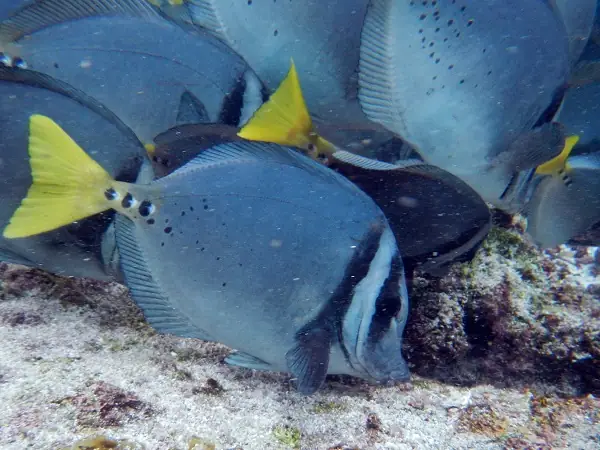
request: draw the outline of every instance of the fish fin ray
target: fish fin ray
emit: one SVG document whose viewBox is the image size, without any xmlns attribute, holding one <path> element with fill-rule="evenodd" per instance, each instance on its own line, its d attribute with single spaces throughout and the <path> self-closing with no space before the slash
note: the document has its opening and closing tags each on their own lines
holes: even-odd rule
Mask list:
<svg viewBox="0 0 600 450">
<path fill-rule="evenodd" d="M 270 143 L 261 143 L 241 140 L 239 141 L 220 144 L 204 151 L 182 167 L 167 176 L 176 176 L 190 169 L 203 167 L 207 168 L 215 164 L 248 162 L 253 161 L 267 161 L 272 163 L 293 166 L 310 172 L 323 181 L 330 184 L 336 184 L 341 187 L 358 190 L 350 181 L 339 175 L 327 167 L 305 156 L 293 149 Z"/>
<path fill-rule="evenodd" d="M 112 186 L 113 181 L 109 174 L 75 143 L 65 131 L 50 118 L 40 115 L 31 115 L 30 120 L 29 149 L 31 171 L 33 182 L 26 196 L 11 218 L 9 224 L 5 229 L 3 235 L 7 238 L 27 237 L 55 229 L 106 210 L 110 208 L 104 195 L 104 191 Z"/>
<path fill-rule="evenodd" d="M 384 171 L 389 170 L 396 170 L 416 166 L 424 165 L 423 161 L 415 159 L 405 160 L 400 161 L 394 164 L 381 161 L 369 158 L 343 150 L 339 150 L 332 154 L 334 159 L 363 169 Z"/>
<path fill-rule="evenodd" d="M 286 353 L 286 360 L 290 371 L 297 379 L 297 388 L 299 392 L 305 395 L 309 395 L 317 391 L 325 381 L 328 369 L 330 356 L 332 333 L 328 328 L 313 325 L 309 325 L 298 332 L 296 336 L 296 345 Z"/>
<path fill-rule="evenodd" d="M 0 38 L 5 42 L 12 42 L 34 32 L 49 26 L 86 17 L 114 15 L 124 15 L 140 17 L 147 19 L 157 19 L 164 20 L 160 12 L 147 0 L 33 0 L 19 8 L 7 19 L 0 24 Z"/>
<path fill-rule="evenodd" d="M 393 76 L 389 67 L 389 48 L 386 44 L 389 40 L 385 35 L 390 27 L 390 18 L 391 0 L 372 0 L 368 8 L 361 36 L 358 83 L 359 87 L 358 97 L 362 108 L 368 118 L 373 121 L 381 124 L 390 130 L 396 131 L 393 114 L 392 101 L 394 94 L 394 85 Z"/>
<path fill-rule="evenodd" d="M 189 12 L 189 16 L 194 24 L 203 28 L 212 34 L 230 44 L 234 44 L 229 41 L 221 20 L 214 6 L 214 0 L 195 0 L 192 2 L 185 2 L 183 6 L 187 6 Z M 176 9 L 174 6 L 172 9 Z"/>
<path fill-rule="evenodd" d="M 242 367 L 249 369 L 257 370 L 272 371 L 273 367 L 268 363 L 247 353 L 237 351 L 232 353 L 225 358 L 225 363 L 232 365 Z"/>
<path fill-rule="evenodd" d="M 156 283 L 148 268 L 143 255 L 136 242 L 135 225 L 131 220 L 121 215 L 115 217 L 117 243 L 119 250 L 120 263 L 127 285 L 136 304 L 141 308 L 148 323 L 159 332 L 184 337 L 190 337 L 208 341 L 215 341 L 209 334 L 191 323 L 189 319 L 175 309 Z"/>
</svg>

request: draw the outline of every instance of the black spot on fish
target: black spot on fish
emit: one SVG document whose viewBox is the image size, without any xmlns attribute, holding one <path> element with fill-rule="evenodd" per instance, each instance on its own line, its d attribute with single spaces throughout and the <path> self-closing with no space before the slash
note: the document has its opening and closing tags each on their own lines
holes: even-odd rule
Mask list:
<svg viewBox="0 0 600 450">
<path fill-rule="evenodd" d="M 274 30 L 273 35 L 276 36 L 278 35 L 278 30 L 276 30 L 278 29 Z"/>
<path fill-rule="evenodd" d="M 152 225 L 155 223 L 155 219 L 152 218 L 147 220 L 147 224 Z"/>
<path fill-rule="evenodd" d="M 163 242 L 161 242 L 161 247 L 164 247 L 165 243 Z"/>
<path fill-rule="evenodd" d="M 220 257 L 216 257 L 216 259 L 218 262 L 221 258 Z"/>
<path fill-rule="evenodd" d="M 420 20 L 424 20 L 427 16 L 426 14 L 421 14 L 419 18 Z"/>
<path fill-rule="evenodd" d="M 454 22 L 453 18 L 452 20 L 451 18 L 450 21 L 449 19 L 447 23 L 449 27 L 450 26 L 454 23 Z"/>
<path fill-rule="evenodd" d="M 204 209 L 207 210 L 208 209 L 208 205 L 204 205 Z"/>
<path fill-rule="evenodd" d="M 454 65 L 451 65 L 447 68 L 450 70 L 452 70 L 454 67 Z"/>
<path fill-rule="evenodd" d="M 224 282 L 222 283 L 222 287 L 224 287 L 228 284 L 225 282 Z"/>
<path fill-rule="evenodd" d="M 461 80 L 460 80 L 459 84 L 464 84 L 465 82 L 465 80 L 463 79 Z"/>
<path fill-rule="evenodd" d="M 199 249 L 203 252 L 205 249 L 205 247 L 201 247 L 203 248 Z"/>
<path fill-rule="evenodd" d="M 172 232 L 172 227 L 166 227 L 165 229 L 164 227 L 164 231 L 167 235 L 168 234 Z"/>
<path fill-rule="evenodd" d="M 194 210 L 194 209 L 191 205 L 189 208 L 192 213 Z"/>
<path fill-rule="evenodd" d="M 146 200 L 143 200 L 138 209 L 139 212 L 142 217 L 146 217 L 150 215 L 154 209 L 153 205 L 150 201 Z"/>
<path fill-rule="evenodd" d="M 181 211 L 181 216 L 185 216 L 186 214 L 186 212 L 185 211 Z"/>
<path fill-rule="evenodd" d="M 131 193 L 127 193 L 123 199 L 121 203 L 122 207 L 127 209 L 132 207 L 131 206 L 133 205 L 134 201 L 134 199 Z"/>
<path fill-rule="evenodd" d="M 110 188 L 106 190 L 104 194 L 106 199 L 110 201 L 113 201 L 117 199 L 118 197 L 118 193 L 112 188 Z"/>
<path fill-rule="evenodd" d="M 169 219 L 167 217 L 165 220 L 165 224 L 168 224 L 169 223 Z"/>
<path fill-rule="evenodd" d="M 475 20 L 471 19 L 467 22 L 467 26 L 469 27 L 473 25 L 474 21 Z"/>
<path fill-rule="evenodd" d="M 55 62 L 53 65 L 57 70 L 59 68 L 59 64 Z"/>
<path fill-rule="evenodd" d="M 247 5 L 250 6 L 252 5 L 253 1 L 251 0 L 247 0 Z"/>
</svg>

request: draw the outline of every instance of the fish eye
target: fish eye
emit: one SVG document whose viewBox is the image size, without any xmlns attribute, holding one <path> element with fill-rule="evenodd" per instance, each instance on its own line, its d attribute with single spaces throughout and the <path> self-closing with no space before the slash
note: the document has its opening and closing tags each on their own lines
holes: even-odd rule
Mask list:
<svg viewBox="0 0 600 450">
<path fill-rule="evenodd" d="M 141 202 L 141 203 L 138 210 L 140 215 L 143 217 L 146 217 L 154 213 L 156 209 L 155 205 L 153 205 L 149 200 L 145 200 Z"/>
<path fill-rule="evenodd" d="M 112 187 L 108 189 L 107 189 L 104 194 L 106 199 L 110 201 L 118 200 L 120 196 L 118 192 L 113 188 Z"/>
</svg>

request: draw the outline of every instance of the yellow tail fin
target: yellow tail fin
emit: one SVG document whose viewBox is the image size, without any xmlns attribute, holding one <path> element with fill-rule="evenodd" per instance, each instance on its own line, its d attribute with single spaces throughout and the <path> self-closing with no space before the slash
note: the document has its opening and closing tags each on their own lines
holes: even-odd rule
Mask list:
<svg viewBox="0 0 600 450">
<path fill-rule="evenodd" d="M 306 150 L 315 156 L 319 153 L 329 154 L 333 152 L 334 146 L 314 132 L 312 121 L 305 103 L 295 65 L 292 59 L 289 72 L 278 88 L 271 96 L 255 113 L 248 123 L 242 128 L 238 134 L 243 139 L 276 143 L 282 145 L 291 146 Z"/>
<path fill-rule="evenodd" d="M 567 161 L 572 150 L 579 140 L 579 136 L 575 135 L 566 138 L 564 149 L 562 151 L 558 156 L 537 167 L 536 174 L 541 175 L 557 175 L 568 169 L 568 165 Z"/>
<path fill-rule="evenodd" d="M 55 229 L 106 210 L 110 208 L 104 192 L 112 187 L 113 181 L 108 173 L 82 150 L 59 125 L 49 118 L 41 115 L 32 115 L 30 119 L 29 152 L 33 182 L 25 198 L 13 215 L 2 235 L 6 238 L 15 238 L 31 236 Z"/>
</svg>

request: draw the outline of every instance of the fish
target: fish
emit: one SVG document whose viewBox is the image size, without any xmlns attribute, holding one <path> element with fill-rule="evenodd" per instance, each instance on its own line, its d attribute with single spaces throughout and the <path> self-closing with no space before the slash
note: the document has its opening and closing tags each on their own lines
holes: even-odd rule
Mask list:
<svg viewBox="0 0 600 450">
<path fill-rule="evenodd" d="M 562 20 L 565 26 L 569 42 L 569 58 L 572 65 L 576 64 L 584 50 L 590 37 L 594 23 L 596 13 L 598 6 L 597 0 L 547 0 L 556 13 Z"/>
<path fill-rule="evenodd" d="M 330 0 L 325 3 L 314 0 L 299 2 L 282 1 L 278 2 L 219 0 L 188 0 L 184 1 L 152 0 L 163 12 L 178 23 L 192 24 L 209 32 L 223 41 L 246 60 L 271 93 L 275 91 L 288 69 L 289 58 L 293 58 L 302 70 L 305 98 L 319 134 L 343 147 L 354 146 L 357 153 L 367 157 L 385 142 L 394 139 L 394 134 L 379 124 L 367 119 L 358 101 L 357 71 L 362 28 L 369 0 Z"/>
<path fill-rule="evenodd" d="M 33 181 L 26 196 L 3 231 L 4 238 L 15 239 L 42 233 L 108 209 L 116 211 L 116 236 L 125 282 L 150 324 L 161 332 L 219 342 L 237 350 L 225 360 L 231 364 L 254 369 L 292 373 L 299 393 L 310 395 L 321 387 L 327 374 L 349 374 L 382 384 L 408 380 L 409 371 L 401 353 L 402 335 L 408 312 L 408 300 L 401 257 L 392 232 L 383 213 L 371 199 L 343 176 L 291 149 L 274 144 L 245 141 L 217 145 L 169 175 L 146 184 L 117 182 L 48 116 L 30 116 L 29 154 Z"/>
<path fill-rule="evenodd" d="M 266 99 L 266 91 L 258 77 L 243 59 L 218 39 L 203 30 L 181 27 L 167 20 L 159 14 L 143 7 L 146 3 L 129 0 L 109 4 L 116 9 L 109 14 L 105 11 L 106 3 L 95 0 L 40 0 L 16 12 L 11 19 L 0 24 L 0 37 L 18 48 L 18 55 L 31 68 L 65 82 L 95 98 L 116 114 L 151 151 L 154 147 L 153 137 L 175 126 L 190 123 L 223 123 L 237 126 L 244 123 Z"/>
<path fill-rule="evenodd" d="M 340 148 L 320 136 L 315 128 L 303 97 L 302 89 L 294 61 L 291 61 L 290 69 L 280 86 L 239 131 L 237 137 L 254 141 L 272 142 L 297 148 L 305 154 L 344 175 L 370 196 L 385 213 L 398 243 L 409 279 L 415 267 L 434 276 L 443 276 L 453 263 L 470 260 L 490 231 L 492 220 L 490 209 L 478 193 L 465 182 L 448 172 L 417 159 L 403 160 L 393 164 L 371 159 Z M 164 145 L 160 151 L 164 161 L 175 162 L 181 157 L 190 158 L 194 155 L 192 148 L 198 148 L 196 139 L 192 136 L 193 145 L 183 139 L 170 140 L 165 136 Z M 220 130 L 224 139 L 233 140 L 233 131 Z M 185 137 L 188 129 L 178 133 Z M 169 136 L 178 135 L 176 131 Z"/>
<path fill-rule="evenodd" d="M 33 113 L 42 113 L 52 115 L 58 123 L 87 148 L 112 176 L 121 181 L 132 181 L 145 176 L 152 178 L 150 162 L 145 149 L 134 133 L 103 105 L 69 85 L 34 71 L 0 67 L 0 136 L 0 176 L 3 182 L 0 192 L 0 227 L 4 228 L 27 192 L 31 179 L 27 157 L 29 116 Z M 0 261 L 15 263 L 40 268 L 59 275 L 85 277 L 108 281 L 121 280 L 114 233 L 113 214 L 103 213 L 42 235 L 16 240 L 10 240 L 0 237 Z"/>
<path fill-rule="evenodd" d="M 565 93 L 570 69 L 568 39 L 563 20 L 546 4 L 538 0 L 490 0 L 474 2 L 372 0 L 369 5 L 362 31 L 359 66 L 359 101 L 368 118 L 383 125 L 409 143 L 427 163 L 451 172 L 473 187 L 486 201 L 501 209 L 518 212 L 523 206 L 521 197 L 509 198 L 505 194 L 514 177 L 528 179 L 531 170 L 559 154 L 563 148 L 552 140 L 555 136 L 552 121 Z M 519 158 L 522 175 L 513 168 L 512 157 Z M 537 143 L 530 152 L 522 142 L 531 142 L 537 138 Z M 537 130 L 544 125 L 550 130 Z"/>
<path fill-rule="evenodd" d="M 540 247 L 545 248 L 554 247 L 578 239 L 587 245 L 599 245 L 600 239 L 592 231 L 600 221 L 600 152 L 570 156 L 570 152 L 577 143 L 577 137 L 570 139 L 562 154 L 537 169 L 534 192 L 525 212 L 527 219 L 527 232 Z"/>
</svg>

